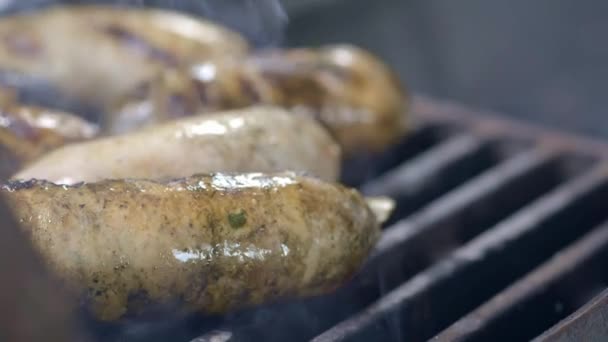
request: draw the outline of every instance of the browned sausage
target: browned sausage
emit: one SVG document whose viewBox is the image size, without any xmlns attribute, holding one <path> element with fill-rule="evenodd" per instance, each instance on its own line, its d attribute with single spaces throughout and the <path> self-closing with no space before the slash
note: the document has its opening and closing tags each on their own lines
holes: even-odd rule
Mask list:
<svg viewBox="0 0 608 342">
<path fill-rule="evenodd" d="M 9 177 L 16 171 L 45 153 L 68 143 L 93 138 L 97 133 L 98 127 L 68 113 L 32 106 L 22 105 L 12 101 L 10 97 L 3 96 L 0 106 L 0 177 Z M 6 92 L 0 91 L 0 94 L 6 95 Z"/>
<path fill-rule="evenodd" d="M 252 172 L 305 171 L 327 180 L 336 180 L 340 172 L 340 148 L 325 129 L 312 119 L 292 115 L 284 109 L 267 106 L 259 106 L 237 110 L 189 117 L 154 126 L 127 134 L 68 145 L 46 155 L 19 172 L 14 178 L 26 180 L 36 178 L 63 184 L 72 184 L 84 181 L 90 182 L 111 178 L 133 178 L 160 179 L 185 177 L 204 172 Z"/>
<path fill-rule="evenodd" d="M 248 51 L 248 45 L 240 35 L 227 29 L 193 17 L 164 10 L 123 8 L 97 5 L 82 6 L 57 6 L 34 12 L 0 18 L 0 70 L 20 73 L 47 81 L 84 102 L 104 106 L 131 90 L 136 84 L 155 75 L 159 70 L 214 59 L 220 56 L 242 56 Z"/>
<path fill-rule="evenodd" d="M 293 49 L 262 52 L 251 56 L 244 60 L 227 58 L 218 63 L 201 63 L 191 68 L 187 73 L 171 70 L 152 80 L 142 83 L 121 108 L 110 115 L 104 124 L 106 130 L 113 133 L 128 131 L 135 128 L 132 117 L 145 118 L 136 124 L 140 125 L 158 122 L 206 110 L 211 111 L 224 108 L 236 108 L 258 103 L 270 103 L 285 106 L 314 116 L 330 130 L 348 155 L 364 152 L 378 152 L 393 144 L 407 132 L 408 96 L 388 67 L 368 52 L 352 46 L 339 45 L 313 49 Z"/>
<path fill-rule="evenodd" d="M 10 183 L 2 188 L 2 193 L 25 230 L 50 267 L 62 278 L 67 286 L 83 297 L 97 317 L 104 320 L 116 319 L 127 313 L 136 314 L 149 305 L 175 303 L 185 311 L 202 311 L 208 313 L 222 313 L 283 298 L 315 295 L 327 292 L 341 285 L 355 273 L 369 253 L 380 232 L 378 219 L 358 191 L 289 173 L 272 174 L 221 174 L 196 176 L 166 183 L 138 180 L 111 180 L 74 186 L 62 186 L 40 181 Z"/>
</svg>

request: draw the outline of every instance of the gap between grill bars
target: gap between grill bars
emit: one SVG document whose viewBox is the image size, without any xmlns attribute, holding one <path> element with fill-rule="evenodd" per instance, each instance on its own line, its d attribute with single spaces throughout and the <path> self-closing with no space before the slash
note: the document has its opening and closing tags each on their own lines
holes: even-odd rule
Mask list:
<svg viewBox="0 0 608 342">
<path fill-rule="evenodd" d="M 608 274 L 603 270 L 608 264 L 608 222 L 606 222 L 561 252 L 504 291 L 458 321 L 433 339 L 433 341 L 506 341 L 529 340 L 543 332 L 542 328 L 555 323 L 603 288 L 608 280 Z M 583 290 L 576 293 L 567 288 L 577 286 Z"/>
</svg>

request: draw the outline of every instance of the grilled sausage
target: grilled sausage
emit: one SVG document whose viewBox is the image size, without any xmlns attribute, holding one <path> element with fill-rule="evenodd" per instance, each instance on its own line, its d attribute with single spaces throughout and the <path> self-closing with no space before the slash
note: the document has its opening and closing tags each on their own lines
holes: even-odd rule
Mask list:
<svg viewBox="0 0 608 342">
<path fill-rule="evenodd" d="M 196 116 L 166 123 L 129 134 L 69 145 L 48 154 L 17 174 L 14 178 L 26 180 L 34 178 L 47 180 L 63 184 L 72 184 L 83 181 L 88 182 L 111 178 L 134 178 L 157 179 L 186 177 L 196 173 L 215 172 L 267 172 L 288 170 L 309 172 L 326 180 L 334 180 L 339 176 L 340 162 L 340 149 L 328 133 L 311 118 L 291 115 L 283 109 L 261 106 L 210 115 Z"/>
<path fill-rule="evenodd" d="M 186 72 L 171 70 L 152 80 L 142 83 L 133 94 L 128 96 L 125 104 L 108 117 L 103 125 L 107 131 L 114 133 L 124 132 L 143 124 L 155 123 L 196 112 L 241 107 L 257 103 L 270 103 L 304 111 L 315 117 L 329 129 L 349 156 L 361 152 L 377 152 L 394 143 L 405 134 L 407 126 L 405 121 L 410 99 L 390 70 L 372 54 L 353 46 L 338 45 L 314 49 L 304 49 L 278 50 L 258 53 L 243 60 L 227 58 L 217 63 L 200 63 Z M 135 116 L 141 119 L 136 125 L 131 118 Z"/>
<path fill-rule="evenodd" d="M 323 47 L 317 50 L 307 49 L 298 49 L 272 52 L 254 56 L 252 63 L 270 84 L 273 91 L 274 102 L 290 107 L 303 107 L 307 109 L 329 128 L 344 149 L 346 154 L 352 155 L 362 151 L 377 152 L 396 142 L 405 132 L 406 124 L 404 120 L 408 106 L 408 98 L 400 83 L 387 66 L 370 53 L 354 46 L 339 45 Z"/>
<path fill-rule="evenodd" d="M 332 290 L 350 278 L 363 262 L 379 235 L 379 224 L 373 212 L 358 192 L 338 185 L 288 173 L 266 174 L 218 174 L 202 175 L 165 183 L 141 180 L 112 180 L 73 186 L 62 186 L 42 181 L 15 182 L 4 186 L 2 192 L 17 218 L 49 265 L 65 282 L 68 287 L 81 294 L 95 315 L 103 320 L 114 320 L 126 314 L 136 314 L 152 303 L 177 303 L 186 311 L 199 310 L 210 314 L 221 313 L 286 297 L 317 295 Z"/>
<path fill-rule="evenodd" d="M 48 81 L 56 85 L 65 92 L 86 102 L 100 106 L 105 106 L 132 89 L 137 84 L 151 77 L 159 70 L 208 60 L 227 55 L 245 55 L 249 46 L 239 34 L 206 21 L 169 11 L 150 9 L 134 9 L 96 5 L 53 7 L 35 12 L 11 16 L 0 19 L 0 69 L 5 72 L 18 73 Z"/>
<path fill-rule="evenodd" d="M 68 113 L 33 106 L 29 106 L 3 101 L 0 105 L 0 177 L 7 178 L 22 167 L 45 153 L 68 143 L 89 139 L 95 136 L 98 130 L 96 126 Z"/>
</svg>

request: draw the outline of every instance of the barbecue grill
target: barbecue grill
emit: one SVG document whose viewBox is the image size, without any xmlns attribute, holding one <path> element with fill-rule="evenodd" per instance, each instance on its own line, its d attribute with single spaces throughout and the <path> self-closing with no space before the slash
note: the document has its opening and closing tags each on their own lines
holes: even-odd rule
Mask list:
<svg viewBox="0 0 608 342">
<path fill-rule="evenodd" d="M 89 332 L 98 340 L 125 341 L 313 341 L 514 341 L 535 339 L 539 341 L 608 340 L 608 244 L 608 211 L 603 207 L 608 194 L 608 145 L 598 142 L 502 119 L 492 113 L 481 113 L 457 104 L 422 96 L 413 96 L 413 128 L 407 138 L 382 155 L 346 161 L 344 183 L 358 187 L 367 195 L 387 195 L 397 200 L 396 210 L 385 227 L 379 243 L 359 274 L 347 284 L 333 293 L 321 297 L 279 303 L 219 317 L 167 316 L 161 313 L 117 325 L 85 322 Z"/>
<path fill-rule="evenodd" d="M 608 282 L 608 213 L 603 206 L 608 195 L 608 149 L 601 143 L 508 121 L 487 113 L 477 113 L 460 105 L 416 95 L 413 106 L 415 126 L 408 138 L 383 155 L 371 160 L 351 161 L 345 179 L 369 195 L 389 195 L 398 200 L 397 208 L 372 255 L 358 276 L 344 287 L 326 296 L 277 304 L 221 317 L 193 317 L 171 321 L 136 322 L 104 330 L 104 338 L 117 340 L 250 341 L 420 341 L 432 339 L 438 341 L 494 341 L 539 340 L 579 341 L 608 336 L 607 310 L 608 292 L 602 292 Z M 363 163 L 368 164 L 367 173 L 358 172 Z"/>
</svg>

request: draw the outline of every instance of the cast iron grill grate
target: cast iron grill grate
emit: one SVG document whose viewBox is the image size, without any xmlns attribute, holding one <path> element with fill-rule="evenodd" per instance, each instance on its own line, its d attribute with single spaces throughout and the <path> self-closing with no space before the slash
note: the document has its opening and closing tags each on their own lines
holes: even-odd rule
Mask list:
<svg viewBox="0 0 608 342">
<path fill-rule="evenodd" d="M 356 278 L 337 292 L 326 296 L 264 307 L 223 317 L 207 318 L 198 317 L 179 322 L 128 325 L 113 337 L 117 340 L 252 341 L 422 341 L 434 338 L 438 341 L 513 341 L 534 339 L 583 306 L 583 312 L 607 310 L 601 298 L 589 302 L 608 285 L 608 211 L 604 207 L 608 194 L 608 148 L 601 144 L 510 122 L 486 115 L 478 115 L 460 106 L 417 96 L 414 102 L 416 125 L 408 138 L 386 154 L 373 160 L 352 161 L 347 168 L 346 181 L 370 195 L 390 195 L 398 201 L 397 208 L 370 259 Z M 590 334 L 568 321 L 539 338 L 572 336 L 563 332 L 568 329 Z M 594 315 L 594 319 L 608 316 Z"/>
<path fill-rule="evenodd" d="M 608 279 L 608 232 L 604 222 L 608 220 L 608 211 L 603 208 L 608 191 L 608 172 L 605 146 L 469 113 L 459 106 L 417 97 L 415 110 L 424 126 L 452 126 L 452 132 L 416 157 L 364 184 L 361 188 L 368 194 L 390 194 L 400 200 L 393 226 L 387 228 L 365 273 L 371 268 L 381 269 L 385 276 L 383 296 L 315 337 L 315 341 L 360 340 L 388 340 L 419 341 L 433 338 L 438 341 L 512 341 L 533 339 L 582 306 L 606 286 Z"/>
</svg>

